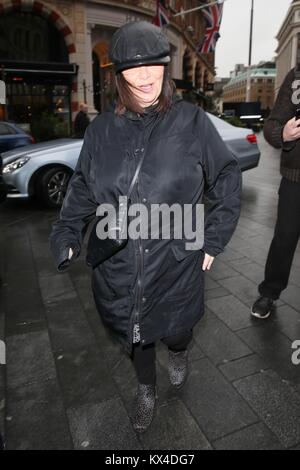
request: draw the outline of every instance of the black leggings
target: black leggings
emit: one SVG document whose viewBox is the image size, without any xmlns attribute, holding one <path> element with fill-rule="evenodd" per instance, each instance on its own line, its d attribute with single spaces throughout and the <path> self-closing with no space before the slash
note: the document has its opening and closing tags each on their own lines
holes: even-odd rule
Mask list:
<svg viewBox="0 0 300 470">
<path fill-rule="evenodd" d="M 139 383 L 146 384 L 156 384 L 156 371 L 155 362 L 156 358 L 155 347 L 155 343 L 153 343 L 143 346 L 139 343 L 133 345 L 133 351 L 131 359 L 132 359 Z M 190 329 L 189 331 L 176 335 L 164 338 L 161 341 L 171 350 L 177 352 L 185 350 L 190 342 L 192 338 L 192 332 Z"/>
<path fill-rule="evenodd" d="M 291 268 L 300 233 L 300 183 L 295 183 L 290 181 L 283 177 L 281 183 L 279 190 L 278 213 L 274 236 L 269 251 L 265 269 L 265 279 L 259 286 L 259 291 L 261 295 L 277 300 L 283 290 L 287 287 Z"/>
</svg>

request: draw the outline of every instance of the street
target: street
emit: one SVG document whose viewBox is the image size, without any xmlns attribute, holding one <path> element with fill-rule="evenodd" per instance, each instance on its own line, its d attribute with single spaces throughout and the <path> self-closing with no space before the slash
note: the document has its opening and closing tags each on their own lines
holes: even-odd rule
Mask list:
<svg viewBox="0 0 300 470">
<path fill-rule="evenodd" d="M 259 133 L 258 141 L 262 154 L 259 168 L 243 173 L 243 197 L 242 212 L 237 229 L 225 252 L 216 259 L 210 272 L 205 275 L 206 314 L 194 331 L 194 338 L 189 358 L 189 379 L 180 392 L 171 390 L 167 375 L 167 351 L 162 344 L 158 345 L 157 361 L 159 406 L 151 427 L 145 434 L 138 436 L 134 433 L 129 418 L 136 385 L 135 375 L 130 361 L 106 333 L 97 314 L 90 289 L 89 269 L 85 265 L 84 252 L 68 272 L 61 274 L 56 271 L 49 249 L 48 240 L 51 224 L 58 216 L 58 212 L 40 208 L 35 202 L 9 200 L 0 207 L 1 230 L 0 237 L 0 338 L 6 341 L 6 366 L 0 364 L 0 428 L 4 433 L 7 449 L 103 449 L 108 450 L 137 449 L 300 449 L 300 366 L 292 363 L 292 343 L 300 338 L 300 246 L 296 251 L 289 285 L 276 305 L 276 311 L 267 321 L 250 318 L 250 307 L 257 296 L 257 285 L 263 279 L 264 265 L 271 240 L 276 217 L 277 193 L 280 181 L 279 166 L 280 154 L 268 145 Z"/>
</svg>

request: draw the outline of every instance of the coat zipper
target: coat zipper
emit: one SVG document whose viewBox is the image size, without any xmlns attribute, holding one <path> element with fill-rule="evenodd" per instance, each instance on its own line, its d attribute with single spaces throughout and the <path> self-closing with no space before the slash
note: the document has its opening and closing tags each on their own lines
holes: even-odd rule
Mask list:
<svg viewBox="0 0 300 470">
<path fill-rule="evenodd" d="M 141 311 L 142 300 L 143 286 L 144 266 L 144 255 L 142 242 L 141 237 L 138 238 L 140 257 L 140 269 L 139 271 L 140 275 L 138 285 L 139 289 L 138 294 L 138 316 Z M 137 186 L 138 200 L 140 204 L 140 195 L 139 191 L 138 182 L 137 183 Z M 138 324 L 139 323 L 139 319 L 137 319 Z"/>
<path fill-rule="evenodd" d="M 138 269 L 137 284 L 136 282 L 137 287 L 137 291 L 135 299 L 133 314 L 132 315 L 129 323 L 130 333 L 128 336 L 129 340 L 128 344 L 130 351 L 132 348 L 134 333 L 134 329 L 135 325 L 138 325 L 138 334 L 140 339 L 140 331 L 139 324 L 140 326 L 139 318 L 141 307 L 142 302 L 143 282 L 142 283 L 144 272 L 144 256 L 142 242 L 139 236 L 138 241 L 139 254 L 137 256 L 136 254 L 138 261 L 137 265 Z M 139 182 L 139 178 L 137 178 L 136 185 L 137 201 L 140 205 L 141 199 L 140 201 Z"/>
<path fill-rule="evenodd" d="M 136 328 L 137 339 L 141 340 L 140 333 L 140 323 L 139 319 L 141 310 L 142 300 L 143 285 L 144 265 L 144 258 L 142 242 L 140 236 L 138 239 L 139 257 L 138 256 L 139 263 L 138 267 L 137 290 L 137 302 L 135 308 L 133 327 Z M 137 182 L 137 195 L 138 203 L 140 203 L 140 196 L 138 184 L 138 179 Z"/>
<path fill-rule="evenodd" d="M 134 311 L 131 317 L 130 322 L 130 333 L 128 336 L 131 343 L 129 346 L 130 350 L 132 350 L 133 336 L 134 335 L 133 330 L 136 324 L 138 327 L 138 332 L 140 342 L 141 340 L 139 324 L 140 326 L 139 317 L 141 311 L 142 301 L 142 297 L 144 286 L 143 287 L 144 267 L 144 255 L 142 242 L 140 237 L 138 238 L 139 254 L 138 272 L 137 285 L 137 292 L 136 301 L 134 307 Z M 141 201 L 140 199 L 139 184 L 139 176 L 136 181 L 137 193 L 137 201 L 140 205 Z M 146 142 L 142 142 L 142 147 L 146 152 Z M 145 134 L 145 127 L 144 132 Z"/>
</svg>

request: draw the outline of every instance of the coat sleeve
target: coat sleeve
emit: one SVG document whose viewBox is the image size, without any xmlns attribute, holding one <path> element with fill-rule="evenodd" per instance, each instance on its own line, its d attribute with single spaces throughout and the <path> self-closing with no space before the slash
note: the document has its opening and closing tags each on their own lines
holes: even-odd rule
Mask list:
<svg viewBox="0 0 300 470">
<path fill-rule="evenodd" d="M 204 111 L 199 110 L 199 127 L 201 134 L 201 162 L 205 180 L 205 191 L 204 195 L 205 211 L 204 243 L 203 250 L 211 256 L 215 256 L 222 252 L 232 236 L 237 224 L 240 215 L 241 197 L 241 173 L 237 159 L 232 154 L 224 143 L 215 127 L 206 115 Z"/>
<path fill-rule="evenodd" d="M 85 134 L 84 141 L 75 170 L 70 180 L 60 213 L 59 219 L 53 223 L 52 230 L 50 237 L 50 247 L 53 254 L 58 271 L 65 270 L 75 258 L 79 256 L 84 235 L 87 229 L 89 223 L 95 215 L 97 208 L 97 204 L 90 190 L 89 173 L 91 159 L 90 144 L 90 125 Z M 69 248 L 72 248 L 74 253 L 71 260 L 68 259 Z"/>
<path fill-rule="evenodd" d="M 294 117 L 295 111 L 295 107 L 292 101 L 292 92 L 293 94 L 292 84 L 295 79 L 294 68 L 287 75 L 279 91 L 276 101 L 268 119 L 266 121 L 264 125 L 264 135 L 268 143 L 274 147 L 286 151 L 292 150 L 295 146 L 297 141 L 284 142 L 282 135 L 285 124 Z"/>
</svg>

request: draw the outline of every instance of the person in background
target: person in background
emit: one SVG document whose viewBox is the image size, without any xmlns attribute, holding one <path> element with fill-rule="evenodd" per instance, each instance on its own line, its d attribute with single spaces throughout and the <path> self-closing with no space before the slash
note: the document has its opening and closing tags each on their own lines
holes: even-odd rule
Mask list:
<svg viewBox="0 0 300 470">
<path fill-rule="evenodd" d="M 79 107 L 79 111 L 75 118 L 74 125 L 74 137 L 79 139 L 84 137 L 84 133 L 90 122 L 90 119 L 88 115 L 88 107 L 86 103 L 80 103 Z"/>
<path fill-rule="evenodd" d="M 264 280 L 260 283 L 258 290 L 260 295 L 251 308 L 251 313 L 255 318 L 264 319 L 269 317 L 273 310 L 275 301 L 280 297 L 282 291 L 287 287 L 291 268 L 300 233 L 300 139 L 300 120 L 295 117 L 296 111 L 300 106 L 300 101 L 297 97 L 297 90 L 292 86 L 298 84 L 294 81 L 300 78 L 300 70 L 298 65 L 288 73 L 281 87 L 273 109 L 264 126 L 264 136 L 268 143 L 274 147 L 281 150 L 281 157 L 280 172 L 282 177 L 278 193 L 279 195 L 277 218 L 274 235 L 271 244 L 266 262 Z"/>
</svg>

